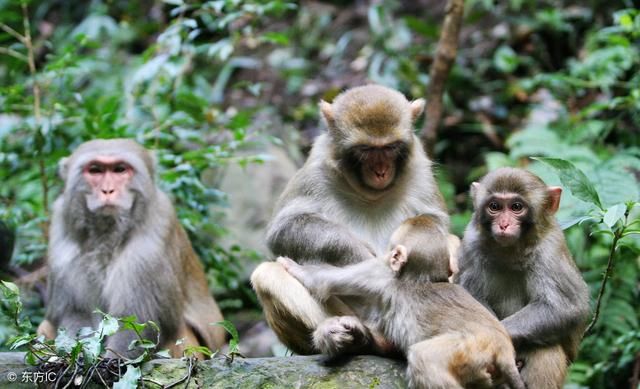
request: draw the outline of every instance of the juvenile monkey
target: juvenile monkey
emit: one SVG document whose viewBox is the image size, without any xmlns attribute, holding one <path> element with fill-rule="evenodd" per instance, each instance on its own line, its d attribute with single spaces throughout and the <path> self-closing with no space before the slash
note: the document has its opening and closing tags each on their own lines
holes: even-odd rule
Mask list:
<svg viewBox="0 0 640 389">
<path fill-rule="evenodd" d="M 209 324 L 223 319 L 219 308 L 209 293 L 201 264 L 176 216 L 175 211 L 169 199 L 155 184 L 155 160 L 149 152 L 132 140 L 114 139 L 110 140 L 95 140 L 83 143 L 70 156 L 60 161 L 60 175 L 65 182 L 64 191 L 55 202 L 52 215 L 48 256 L 50 270 L 48 282 L 49 298 L 45 320 L 38 328 L 38 332 L 52 338 L 61 326 L 74 335 L 81 327 L 96 327 L 102 317 L 92 312 L 97 309 L 118 317 L 136 315 L 139 321 L 154 321 L 160 327 L 160 347 L 172 348 L 175 357 L 181 356 L 181 349 L 174 347 L 176 339 L 185 338 L 186 344 L 203 345 L 215 350 L 225 342 L 223 329 Z M 136 356 L 140 350 L 129 350 L 130 343 L 137 338 L 132 331 L 123 331 L 110 337 L 105 344 L 111 355 Z M 142 336 L 155 340 L 156 333 L 150 327 Z"/>
<path fill-rule="evenodd" d="M 413 130 L 413 124 L 423 111 L 425 102 L 422 98 L 409 102 L 400 92 L 381 86 L 369 85 L 350 89 L 336 97 L 333 103 L 320 102 L 320 110 L 329 131 L 316 139 L 308 160 L 288 184 L 277 205 L 274 216 L 267 230 L 267 243 L 276 256 L 288 256 L 301 263 L 327 263 L 339 266 L 355 263 L 381 255 L 386 251 L 392 232 L 407 219 L 422 215 L 431 218 L 441 233 L 446 235 L 449 225 L 449 218 L 431 170 L 431 164 Z M 367 305 L 359 298 L 352 296 L 329 300 L 321 304 L 277 262 L 265 262 L 252 273 L 251 281 L 262 304 L 268 323 L 287 347 L 299 354 L 326 353 L 359 353 L 369 352 L 384 354 L 392 352 L 383 338 L 371 332 L 359 318 L 367 316 Z M 322 350 L 314 347 L 310 336 L 315 330 L 316 335 L 324 338 Z M 427 234 L 421 244 L 431 241 Z M 450 239 L 455 246 L 457 237 Z"/>
<path fill-rule="evenodd" d="M 472 219 L 465 232 L 459 257 L 459 272 L 454 279 L 486 306 L 492 309 L 510 334 L 516 349 L 518 359 L 523 362 L 522 377 L 529 388 L 562 388 L 568 364 L 575 358 L 590 310 L 588 288 L 575 265 L 567 248 L 564 236 L 554 216 L 559 207 L 561 187 L 547 187 L 540 178 L 523 169 L 501 168 L 488 174 L 478 183 L 473 183 L 471 189 L 474 208 Z"/>
<path fill-rule="evenodd" d="M 404 245 L 397 245 L 383 258 L 372 258 L 342 267 L 338 267 L 326 264 L 302 266 L 283 256 L 277 260 L 316 297 L 323 301 L 333 295 L 359 296 L 366 299 L 371 306 L 368 321 L 402 352 L 408 359 L 407 377 L 410 388 L 490 388 L 506 382 L 511 388 L 525 389 L 515 363 L 515 352 L 507 331 L 493 315 L 458 285 L 448 283 L 449 268 L 446 236 L 439 229 L 437 222 L 431 218 L 423 217 L 408 220 L 392 238 L 392 245 L 404 238 L 410 241 L 420 236 L 414 232 L 430 233 L 433 241 L 416 249 L 408 250 Z"/>
</svg>

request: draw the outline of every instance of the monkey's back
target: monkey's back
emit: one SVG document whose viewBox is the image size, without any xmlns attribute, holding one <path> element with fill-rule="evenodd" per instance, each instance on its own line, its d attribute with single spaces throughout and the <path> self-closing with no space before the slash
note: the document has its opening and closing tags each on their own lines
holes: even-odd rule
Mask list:
<svg viewBox="0 0 640 389">
<path fill-rule="evenodd" d="M 470 334 L 479 333 L 487 334 L 492 338 L 509 340 L 509 336 L 503 326 L 491 312 L 471 296 L 465 289 L 458 285 L 445 282 L 416 284 L 407 282 L 401 284 L 388 305 L 389 314 L 381 325 L 383 332 L 405 351 L 411 345 L 423 340 L 447 333 L 457 332 Z"/>
</svg>

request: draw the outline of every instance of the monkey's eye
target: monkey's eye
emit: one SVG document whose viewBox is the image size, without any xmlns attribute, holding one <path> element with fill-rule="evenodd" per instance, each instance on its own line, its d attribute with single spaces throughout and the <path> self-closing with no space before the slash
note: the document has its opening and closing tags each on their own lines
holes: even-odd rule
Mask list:
<svg viewBox="0 0 640 389">
<path fill-rule="evenodd" d="M 127 171 L 127 166 L 124 164 L 117 164 L 113 169 L 114 172 L 117 173 L 123 173 Z"/>
<path fill-rule="evenodd" d="M 488 206 L 489 210 L 494 211 L 499 211 L 501 208 L 500 204 L 498 202 L 494 201 L 493 201 L 488 204 Z"/>
<path fill-rule="evenodd" d="M 104 170 L 102 166 L 98 164 L 91 164 L 87 170 L 89 173 L 90 174 L 100 174 L 104 172 Z"/>
<path fill-rule="evenodd" d="M 519 202 L 516 202 L 511 205 L 511 210 L 515 212 L 521 212 L 524 208 L 523 204 Z"/>
</svg>

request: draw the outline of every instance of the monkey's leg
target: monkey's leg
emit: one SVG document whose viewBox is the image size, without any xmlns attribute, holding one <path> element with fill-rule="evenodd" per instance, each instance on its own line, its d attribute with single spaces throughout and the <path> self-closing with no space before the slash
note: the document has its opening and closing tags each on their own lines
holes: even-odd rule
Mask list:
<svg viewBox="0 0 640 389">
<path fill-rule="evenodd" d="M 521 375 L 528 389 L 540 388 L 549 389 L 561 389 L 563 386 L 568 366 L 567 358 L 561 346 L 557 345 L 520 352 L 516 356 L 524 361 L 524 365 L 521 371 Z"/>
<path fill-rule="evenodd" d="M 409 347 L 407 358 L 408 365 L 407 370 L 407 380 L 409 388 L 418 389 L 430 389 L 434 388 L 445 389 L 463 389 L 463 387 L 451 373 L 450 365 L 454 362 L 452 359 L 454 352 L 459 348 L 455 346 L 460 339 L 460 336 L 447 334 L 435 337 L 415 344 Z"/>
<path fill-rule="evenodd" d="M 317 353 L 312 342 L 312 333 L 329 315 L 321 305 L 313 298 L 309 292 L 298 280 L 293 277 L 277 262 L 265 262 L 258 266 L 251 275 L 251 282 L 262 305 L 267 322 L 282 342 L 295 353 L 304 355 Z"/>
<path fill-rule="evenodd" d="M 185 348 L 190 346 L 194 347 L 201 346 L 195 334 L 189 326 L 184 322 L 180 326 L 176 339 L 182 339 L 182 343 L 177 345 L 175 340 L 168 341 L 165 345 L 161 345 L 162 348 L 167 348 L 173 358 L 182 358 Z M 194 356 L 200 360 L 206 359 L 202 353 L 195 353 Z M 217 350 L 210 350 L 215 352 Z"/>
</svg>

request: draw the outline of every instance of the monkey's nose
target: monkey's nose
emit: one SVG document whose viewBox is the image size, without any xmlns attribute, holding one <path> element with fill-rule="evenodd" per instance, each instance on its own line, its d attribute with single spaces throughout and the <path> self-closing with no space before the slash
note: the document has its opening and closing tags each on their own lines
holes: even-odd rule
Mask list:
<svg viewBox="0 0 640 389">
<path fill-rule="evenodd" d="M 114 193 L 115 190 L 113 189 L 107 190 L 109 189 L 103 189 L 101 190 L 104 195 L 105 193 L 105 195 Z"/>
</svg>

